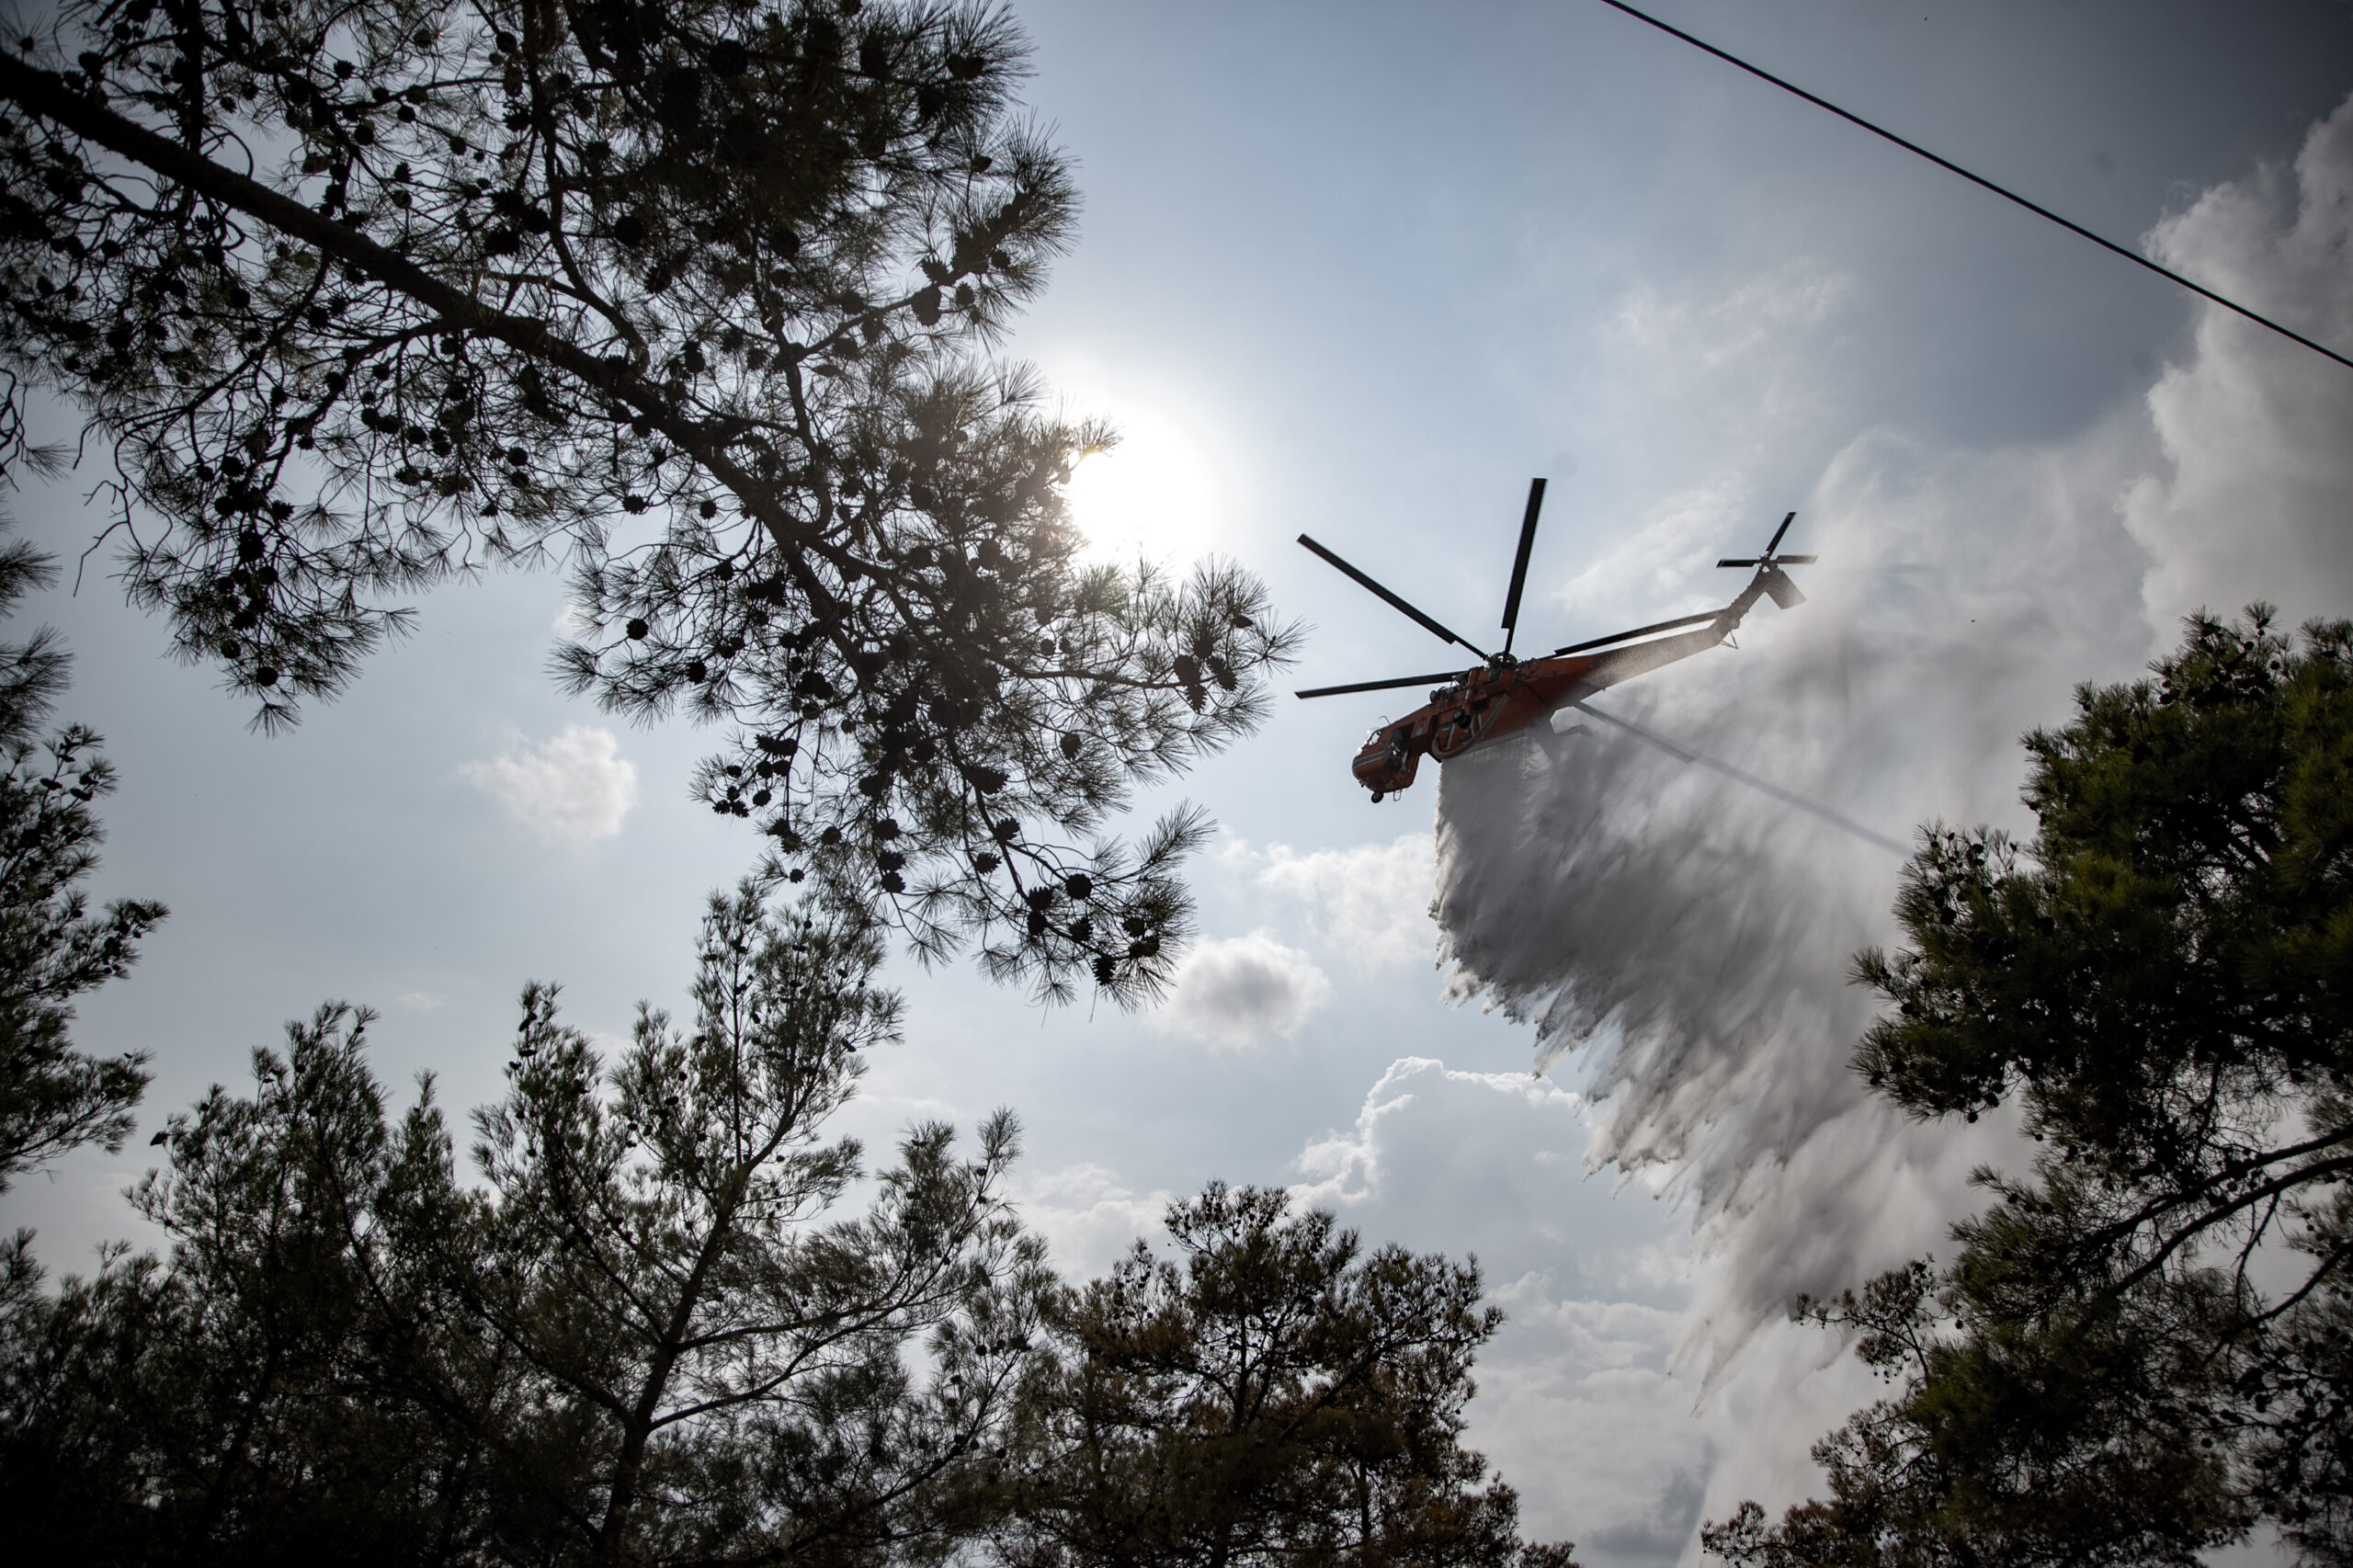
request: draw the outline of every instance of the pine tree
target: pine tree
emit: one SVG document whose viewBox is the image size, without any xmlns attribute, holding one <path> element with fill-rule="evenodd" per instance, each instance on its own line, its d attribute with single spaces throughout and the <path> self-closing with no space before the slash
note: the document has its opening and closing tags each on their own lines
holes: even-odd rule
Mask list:
<svg viewBox="0 0 2353 1568">
<path fill-rule="evenodd" d="M 524 0 L 457 11 L 418 0 L 74 0 L 0 63 L 0 365 L 77 406 L 112 449 L 131 597 L 167 616 L 181 657 L 216 664 L 272 726 L 347 682 L 365 655 L 407 624 L 407 595 L 495 563 L 559 561 L 570 569 L 582 627 L 558 655 L 563 680 L 634 717 L 682 710 L 727 732 L 697 785 L 714 810 L 758 823 L 779 870 L 886 915 L 930 956 L 976 938 L 984 966 L 1060 998 L 1085 978 L 1121 1002 L 1154 993 L 1188 921 L 1175 864 L 1205 827 L 1181 810 L 1130 847 L 1101 834 L 1135 783 L 1164 778 L 1258 722 L 1266 673 L 1294 643 L 1247 574 L 1213 563 L 1183 577 L 1085 562 L 1060 487 L 1110 431 L 1047 414 L 1036 378 L 987 354 L 1073 231 L 1070 168 L 1013 100 L 1026 46 L 1004 12 L 982 5 L 846 0 Z"/>
<path fill-rule="evenodd" d="M 1197 1564 L 1211 1568 L 1292 1562 L 1535 1565 L 1573 1568 L 1568 1544 L 1523 1548 L 1516 1536 L 1518 1495 L 1461 1443 L 1472 1356 L 1502 1322 L 1499 1310 L 1481 1307 L 1477 1267 L 1387 1246 L 1370 1255 L 1324 1211 L 1290 1216 L 1287 1193 L 1211 1183 L 1199 1198 L 1171 1206 L 1166 1223 L 1179 1259 L 1163 1262 L 1142 1242 L 1110 1276 L 1064 1295 L 1051 1319 L 1051 1350 L 1029 1387 L 1014 1521 L 997 1542 L 1002 1561 L 1023 1564 Z"/>
<path fill-rule="evenodd" d="M 479 1114 L 476 1161 L 488 1173 L 494 1215 L 478 1302 L 485 1362 L 510 1351 L 527 1364 L 574 1461 L 553 1503 L 588 1561 L 926 1561 L 945 1554 L 984 1503 L 983 1451 L 998 1446 L 1047 1275 L 1041 1247 L 1006 1210 L 1002 1180 L 1017 1145 L 1009 1112 L 983 1123 L 977 1159 L 959 1160 L 945 1124 L 912 1129 L 862 1218 L 814 1225 L 866 1173 L 856 1142 L 818 1142 L 820 1128 L 853 1092 L 867 1050 L 895 1036 L 898 999 L 871 983 L 881 953 L 870 935 L 817 922 L 767 920 L 756 887 L 714 901 L 703 932 L 691 1029 L 642 1009 L 630 1050 L 608 1070 L 585 1036 L 558 1023 L 551 992 L 527 991 L 507 1100 Z"/>
<path fill-rule="evenodd" d="M 19 1550 L 31 1559 L 98 1564 L 481 1562 L 498 1513 L 514 1511 L 498 1450 L 534 1414 L 511 1373 L 463 1391 L 443 1367 L 464 1322 L 447 1283 L 457 1251 L 479 1234 L 477 1210 L 455 1181 L 449 1136 L 429 1095 L 396 1123 L 364 1058 L 367 1015 L 332 1005 L 288 1028 L 285 1050 L 256 1051 L 249 1096 L 217 1086 L 169 1131 L 167 1162 L 133 1190 L 134 1206 L 172 1240 L 166 1258 L 108 1247 L 97 1275 L 48 1286 L 23 1232 L 6 1254 L 0 1312 L 0 1493 Z"/>
<path fill-rule="evenodd" d="M 856 1142 L 823 1141 L 823 1125 L 852 1093 L 865 1051 L 893 1035 L 897 1002 L 871 983 L 881 951 L 871 934 L 771 913 L 750 887 L 715 900 L 705 922 L 690 1028 L 645 1009 L 630 1047 L 609 1064 L 558 1017 L 552 987 L 528 989 L 506 1097 L 476 1115 L 485 1186 L 468 1186 L 429 1089 L 396 1120 L 365 1060 L 366 1014 L 336 1005 L 290 1028 L 285 1051 L 256 1052 L 250 1095 L 216 1089 L 170 1130 L 170 1164 L 136 1190 L 138 1208 L 173 1240 L 167 1259 L 113 1251 L 95 1278 L 46 1288 L 23 1235 L 0 1258 L 0 1496 L 19 1549 L 39 1559 L 107 1563 L 926 1563 L 982 1531 L 1002 1502 L 995 1460 L 1048 1275 L 1001 1196 L 1016 1130 L 1003 1114 L 983 1127 L 976 1157 L 959 1158 L 946 1127 L 921 1125 L 870 1182 Z M 858 1188 L 863 1211 L 835 1219 Z"/>
<path fill-rule="evenodd" d="M 69 1033 L 74 997 L 124 973 L 136 958 L 136 944 L 167 912 L 154 901 L 119 900 L 93 914 L 83 885 L 95 869 L 103 829 L 92 807 L 117 784 L 96 733 L 79 725 L 41 733 L 69 677 L 70 657 L 45 628 L 19 643 L 0 644 L 0 1192 L 11 1177 L 83 1142 L 119 1150 L 147 1081 L 142 1051 L 99 1060 L 74 1051 Z M 0 546 L 0 617 L 28 593 L 54 580 L 51 562 L 21 540 Z"/>
</svg>

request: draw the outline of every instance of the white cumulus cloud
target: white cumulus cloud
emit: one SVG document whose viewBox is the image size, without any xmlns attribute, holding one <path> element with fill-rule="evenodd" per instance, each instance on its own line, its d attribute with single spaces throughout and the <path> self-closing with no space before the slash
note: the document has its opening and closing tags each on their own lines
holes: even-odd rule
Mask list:
<svg viewBox="0 0 2353 1568">
<path fill-rule="evenodd" d="M 1240 870 L 1256 888 L 1281 894 L 1304 904 L 1315 939 L 1359 968 L 1435 961 L 1436 930 L 1431 915 L 1436 844 L 1429 833 L 1409 833 L 1385 844 L 1370 844 L 1302 853 L 1279 843 L 1259 849 L 1235 838 L 1220 852 L 1223 861 Z"/>
<path fill-rule="evenodd" d="M 627 812 L 636 803 L 638 786 L 635 767 L 620 754 L 618 739 L 610 731 L 574 724 L 536 747 L 519 739 L 504 756 L 460 765 L 460 775 L 500 804 L 511 817 L 544 842 L 577 849 L 619 833 Z"/>
<path fill-rule="evenodd" d="M 2234 314 L 2208 305 L 2201 312 L 2191 359 L 2170 367 L 2148 396 L 2148 409 L 2171 469 L 2144 476 L 2126 495 L 2124 525 L 2154 558 L 2143 585 L 2146 609 L 2160 626 L 2200 607 L 2229 615 L 2257 597 L 2279 605 L 2289 626 L 2310 615 L 2344 615 L 2353 574 L 2353 529 L 2346 526 L 2347 497 L 2353 493 L 2353 379 L 2345 369 Z M 2154 229 L 2150 248 L 2160 259 L 2311 337 L 2339 347 L 2353 341 L 2353 291 L 2345 261 L 2353 244 L 2353 97 L 2312 130 L 2291 168 L 2265 168 L 2249 179 L 2214 187 Z"/>
<path fill-rule="evenodd" d="M 1581 1108 L 1580 1097 L 1548 1080 L 1527 1074 L 1489 1074 L 1451 1069 L 1437 1059 L 1409 1056 L 1396 1059 L 1367 1094 L 1353 1127 L 1309 1142 L 1293 1163 L 1309 1179 L 1291 1189 L 1304 1204 L 1358 1203 L 1381 1193 L 1391 1139 L 1384 1137 L 1384 1125 L 1414 1105 L 1416 1096 L 1405 1085 L 1426 1074 L 1447 1085 L 1466 1085 L 1522 1099 L 1532 1106 L 1557 1108 L 1574 1113 Z"/>
<path fill-rule="evenodd" d="M 1108 1168 L 1090 1163 L 1016 1177 L 1014 1196 L 1021 1216 L 1029 1228 L 1046 1240 L 1056 1265 L 1074 1278 L 1106 1273 L 1139 1238 L 1157 1241 L 1173 1195 L 1164 1189 L 1139 1191 Z"/>
<path fill-rule="evenodd" d="M 1329 980 L 1306 953 L 1280 942 L 1263 929 L 1245 936 L 1201 943 L 1179 963 L 1171 999 L 1154 1015 L 1154 1027 L 1226 1050 L 1248 1049 L 1276 1039 L 1291 1039 L 1333 993 Z"/>
<path fill-rule="evenodd" d="M 1469 1408 L 1470 1438 L 1522 1493 L 1522 1526 L 1530 1540 L 1574 1538 L 1581 1561 L 1604 1568 L 1665 1568 L 1690 1529 L 1719 1438 L 1684 1415 L 1698 1390 L 1674 1369 L 1691 1294 L 1688 1244 L 1659 1238 L 1653 1218 L 1613 1195 L 1607 1183 L 1579 1184 L 1573 1174 L 1590 1126 L 1585 1098 L 1547 1077 L 1454 1067 L 1433 1056 L 1399 1055 L 1365 1091 L 1353 1121 L 1306 1141 L 1294 1159 L 1296 1207 L 1330 1210 L 1366 1239 L 1478 1262 L 1506 1323 L 1479 1358 L 1478 1395 Z"/>
<path fill-rule="evenodd" d="M 1703 1427 L 1663 1428 L 1653 1414 L 1662 1405 L 1686 1404 L 1692 1393 L 1672 1372 L 1675 1347 L 1684 1329 L 1682 1312 L 1640 1302 L 1569 1293 L 1547 1272 L 1532 1271 L 1501 1285 L 1494 1297 L 1508 1314 L 1506 1334 L 1482 1360 L 1472 1437 L 1507 1475 L 1526 1487 L 1523 1528 L 1531 1539 L 1568 1533 L 1577 1540 L 1580 1561 L 1616 1568 L 1674 1562 L 1700 1517 L 1707 1476 L 1715 1463 L 1715 1447 Z"/>
</svg>

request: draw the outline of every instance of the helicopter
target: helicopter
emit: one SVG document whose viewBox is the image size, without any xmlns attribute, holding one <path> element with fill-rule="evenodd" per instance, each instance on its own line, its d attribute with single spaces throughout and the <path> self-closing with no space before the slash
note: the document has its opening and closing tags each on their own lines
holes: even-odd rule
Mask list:
<svg viewBox="0 0 2353 1568">
<path fill-rule="evenodd" d="M 1797 514 L 1786 515 L 1760 556 L 1720 559 L 1718 567 L 1753 569 L 1754 576 L 1722 609 L 1673 619 L 1565 646 L 1540 657 L 1518 659 L 1510 652 L 1547 481 L 1540 476 L 1531 483 L 1501 623 L 1506 638 L 1500 653 L 1485 653 L 1302 532 L 1298 542 L 1428 631 L 1483 661 L 1471 669 L 1307 689 L 1295 693 L 1302 700 L 1438 683 L 1425 706 L 1372 731 L 1351 764 L 1352 774 L 1377 802 L 1411 786 L 1424 754 L 1445 762 L 1548 722 L 1552 714 L 1617 683 L 1720 645 L 1733 633 L 1759 598 L 1768 597 L 1783 610 L 1805 602 L 1784 567 L 1814 562 L 1816 556 L 1778 552 Z"/>
</svg>

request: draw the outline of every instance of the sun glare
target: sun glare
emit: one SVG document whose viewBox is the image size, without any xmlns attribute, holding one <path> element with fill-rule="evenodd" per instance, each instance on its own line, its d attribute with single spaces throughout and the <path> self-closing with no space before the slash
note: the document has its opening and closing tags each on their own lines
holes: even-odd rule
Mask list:
<svg viewBox="0 0 2353 1568">
<path fill-rule="evenodd" d="M 1139 554 L 1150 559 L 1184 564 L 1214 549 L 1222 530 L 1222 508 L 1215 475 L 1198 441 L 1181 425 L 1131 404 L 1118 408 L 1119 445 L 1081 461 L 1065 491 L 1073 520 L 1086 537 L 1091 555 L 1131 560 Z"/>
</svg>

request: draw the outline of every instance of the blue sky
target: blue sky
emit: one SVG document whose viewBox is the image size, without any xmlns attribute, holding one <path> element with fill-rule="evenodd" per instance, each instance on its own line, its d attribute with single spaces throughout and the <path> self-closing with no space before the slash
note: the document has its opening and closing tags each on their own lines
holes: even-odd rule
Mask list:
<svg viewBox="0 0 2353 1568">
<path fill-rule="evenodd" d="M 1289 542 L 1309 530 L 1473 638 L 1495 619 L 1528 477 L 1552 481 L 1523 623 L 1544 646 L 1719 603 L 1738 583 L 1711 566 L 1799 510 L 1793 546 L 1824 552 L 1801 611 L 1759 610 L 1740 648 L 1653 676 L 1623 708 L 1901 838 L 1921 819 L 2014 819 L 2020 730 L 2061 718 L 2075 680 L 2130 675 L 2192 605 L 2271 597 L 2295 616 L 2352 608 L 2353 374 L 2212 317 L 2179 290 L 1600 6 L 1029 5 L 1033 106 L 1079 162 L 1082 238 L 1009 347 L 1129 438 L 1080 472 L 1080 516 L 1106 550 L 1238 556 L 1313 627 L 1297 686 L 1434 669 L 1438 645 Z M 1157 1016 L 1036 1011 L 966 972 L 901 966 L 910 1028 L 850 1116 L 876 1139 L 919 1116 L 1017 1108 L 1029 1127 L 1025 1205 L 1073 1271 L 1097 1268 L 1206 1178 L 1293 1184 L 1375 1238 L 1478 1256 L 1513 1321 L 1485 1362 L 1474 1435 L 1522 1493 L 1530 1533 L 1574 1537 L 1593 1568 L 1687 1558 L 1699 1516 L 1802 1494 L 1806 1445 L 1870 1392 L 1836 1348 L 1773 1322 L 1773 1302 L 1931 1248 L 2008 1134 L 1988 1123 L 1966 1143 L 1876 1119 L 1842 1072 L 1862 1004 L 1843 983 L 1847 953 L 1884 935 L 1894 858 L 1629 746 L 1595 745 L 1564 772 L 1455 781 L 1369 806 L 1345 766 L 1362 730 L 1411 697 L 1281 703 L 1267 731 L 1165 793 L 1206 803 L 1226 834 L 1197 868 L 1206 943 L 1176 1001 Z M 700 898 L 748 863 L 749 837 L 688 799 L 695 732 L 631 729 L 556 692 L 544 669 L 565 596 L 555 577 L 499 574 L 426 600 L 417 635 L 289 737 L 259 738 L 206 674 L 162 662 L 163 629 L 123 608 L 99 555 L 81 588 L 37 605 L 80 658 L 68 713 L 100 727 L 123 774 L 101 888 L 173 905 L 139 971 L 83 1009 L 86 1047 L 155 1052 L 151 1125 L 328 996 L 378 1006 L 377 1060 L 395 1082 L 429 1070 L 456 1108 L 493 1096 L 520 983 L 558 979 L 576 1021 L 618 1038 L 636 1000 L 679 997 Z M 1658 3 L 1662 15 L 2131 244 L 2143 243 L 2337 344 L 2353 343 L 2341 196 L 2353 188 L 2353 11 L 2341 4 Z M 0 1199 L 62 1267 L 136 1226 L 117 1195 L 143 1168 L 144 1139 L 120 1157 L 79 1154 Z M 74 482 L 14 498 L 23 529 L 70 559 L 97 526 Z M 1539 1020 L 1597 1037 L 1535 1080 Z M 524 798 L 567 831 L 542 837 L 508 810 Z"/>
</svg>

